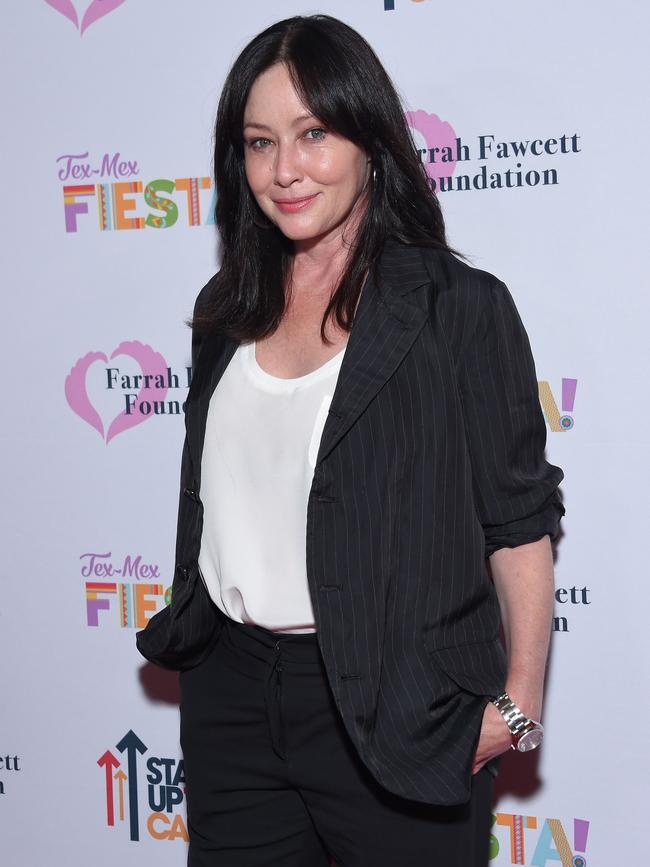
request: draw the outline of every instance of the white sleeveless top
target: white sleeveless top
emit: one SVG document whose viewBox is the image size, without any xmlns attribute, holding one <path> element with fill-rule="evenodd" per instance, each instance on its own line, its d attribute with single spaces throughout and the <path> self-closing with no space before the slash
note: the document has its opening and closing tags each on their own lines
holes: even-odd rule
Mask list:
<svg viewBox="0 0 650 867">
<path fill-rule="evenodd" d="M 201 472 L 201 498 L 205 508 L 199 562 L 199 567 L 211 598 L 228 617 L 239 622 L 257 624 L 273 631 L 299 633 L 316 631 L 306 572 L 306 522 L 307 506 L 320 439 L 334 391 L 345 347 L 320 367 L 301 377 L 279 378 L 264 371 L 255 360 L 255 342 L 239 345 L 212 395 L 208 411 Z"/>
</svg>

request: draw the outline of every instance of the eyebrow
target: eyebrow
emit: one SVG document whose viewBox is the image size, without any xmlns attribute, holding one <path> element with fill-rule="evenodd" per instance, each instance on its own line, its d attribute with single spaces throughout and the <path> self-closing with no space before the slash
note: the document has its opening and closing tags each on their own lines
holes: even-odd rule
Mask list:
<svg viewBox="0 0 650 867">
<path fill-rule="evenodd" d="M 244 124 L 244 129 L 251 127 L 257 128 L 258 129 L 269 130 L 272 128 L 264 124 L 253 121 L 251 121 Z M 301 122 L 311 119 L 316 117 L 312 114 L 304 114 L 297 117 L 293 120 L 292 125 L 295 126 Z"/>
</svg>

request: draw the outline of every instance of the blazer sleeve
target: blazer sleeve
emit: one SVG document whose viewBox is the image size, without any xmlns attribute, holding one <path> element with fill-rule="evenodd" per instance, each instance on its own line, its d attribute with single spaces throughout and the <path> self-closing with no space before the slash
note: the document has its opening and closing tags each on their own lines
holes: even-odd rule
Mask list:
<svg viewBox="0 0 650 867">
<path fill-rule="evenodd" d="M 487 292 L 487 301 L 479 315 L 477 328 L 464 348 L 459 362 L 458 371 L 467 442 L 471 460 L 475 506 L 485 534 L 487 558 L 501 547 L 513 547 L 540 539 L 547 533 L 554 542 L 559 534 L 559 522 L 565 511 L 557 487 L 564 477 L 562 470 L 546 461 L 544 454 L 547 434 L 545 420 L 539 399 L 536 371 L 528 336 L 509 290 L 503 282 L 495 278 Z"/>
</svg>

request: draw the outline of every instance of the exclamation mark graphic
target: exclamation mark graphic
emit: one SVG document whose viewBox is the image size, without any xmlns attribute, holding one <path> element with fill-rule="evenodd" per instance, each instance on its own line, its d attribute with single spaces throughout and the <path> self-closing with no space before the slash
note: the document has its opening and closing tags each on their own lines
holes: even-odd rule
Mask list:
<svg viewBox="0 0 650 867">
<path fill-rule="evenodd" d="M 590 825 L 589 821 L 580 819 L 574 819 L 574 852 L 579 853 L 585 853 L 587 846 L 587 838 Z M 583 854 L 575 854 L 573 860 L 574 867 L 586 867 L 587 861 Z"/>
<path fill-rule="evenodd" d="M 562 415 L 560 418 L 560 425 L 563 430 L 568 430 L 573 427 L 574 421 L 572 416 L 565 414 L 573 412 L 578 379 L 562 378 L 562 400 L 561 404 L 562 410 Z"/>
</svg>

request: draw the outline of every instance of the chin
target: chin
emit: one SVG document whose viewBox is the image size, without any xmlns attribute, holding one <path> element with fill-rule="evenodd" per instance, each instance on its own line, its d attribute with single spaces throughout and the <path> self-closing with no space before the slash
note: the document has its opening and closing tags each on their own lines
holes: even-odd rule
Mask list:
<svg viewBox="0 0 650 867">
<path fill-rule="evenodd" d="M 318 238 L 327 232 L 326 228 L 317 227 L 293 224 L 289 221 L 277 221 L 276 224 L 279 230 L 289 239 L 293 241 L 306 241 Z"/>
</svg>

